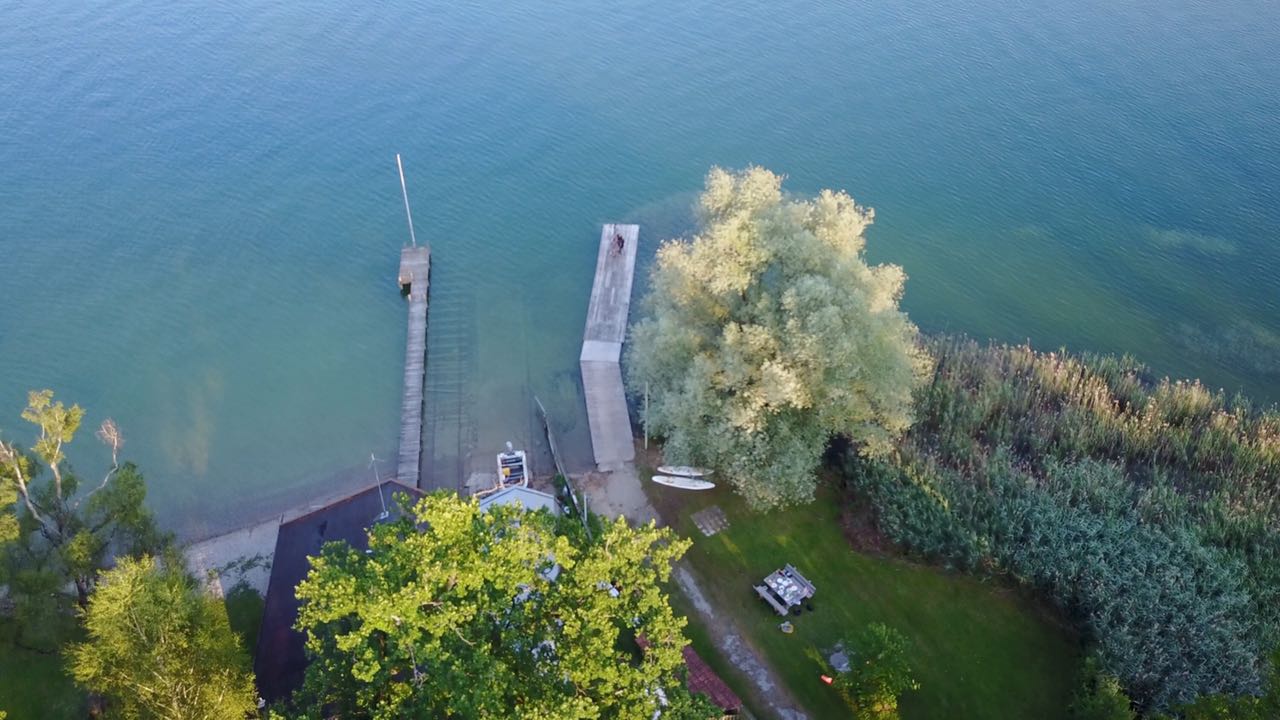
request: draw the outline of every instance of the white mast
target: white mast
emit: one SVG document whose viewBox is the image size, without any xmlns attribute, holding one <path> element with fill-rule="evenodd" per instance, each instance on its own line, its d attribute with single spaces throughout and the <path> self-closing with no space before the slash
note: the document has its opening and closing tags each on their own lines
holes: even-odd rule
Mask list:
<svg viewBox="0 0 1280 720">
<path fill-rule="evenodd" d="M 377 464 L 378 461 L 372 452 L 370 455 L 370 467 L 374 470 L 377 487 L 382 508 L 382 511 L 377 518 L 378 521 L 383 520 L 390 516 L 387 509 L 382 491 L 382 485 L 378 471 Z"/>
<path fill-rule="evenodd" d="M 402 193 L 413 247 L 416 247 L 416 240 L 409 201 L 407 195 L 407 190 L 405 182 L 405 178 L 400 154 L 396 153 L 396 158 L 402 190 Z"/>
</svg>

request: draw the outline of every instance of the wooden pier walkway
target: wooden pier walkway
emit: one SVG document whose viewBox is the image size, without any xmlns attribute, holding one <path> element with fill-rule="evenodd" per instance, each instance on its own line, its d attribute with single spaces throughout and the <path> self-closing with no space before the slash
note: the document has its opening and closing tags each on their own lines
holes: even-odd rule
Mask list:
<svg viewBox="0 0 1280 720">
<path fill-rule="evenodd" d="M 401 288 L 408 290 L 408 329 L 406 347 L 397 470 L 396 481 L 417 489 L 420 485 L 424 399 L 423 391 L 426 351 L 426 333 L 430 261 L 430 250 L 426 247 L 411 247 L 402 249 L 398 279 Z"/>
<path fill-rule="evenodd" d="M 588 311 L 580 362 L 594 457 L 599 470 L 612 470 L 634 460 L 634 442 L 619 363 L 626 332 L 638 244 L 639 225 L 604 224 L 600 240 L 595 277 Z M 619 236 L 623 246 L 618 247 Z"/>
</svg>

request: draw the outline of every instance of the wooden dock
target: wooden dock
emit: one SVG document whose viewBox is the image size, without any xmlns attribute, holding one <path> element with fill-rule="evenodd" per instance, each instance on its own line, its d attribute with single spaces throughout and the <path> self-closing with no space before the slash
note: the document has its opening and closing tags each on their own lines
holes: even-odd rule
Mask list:
<svg viewBox="0 0 1280 720">
<path fill-rule="evenodd" d="M 639 225 L 604 224 L 600 240 L 595 277 L 589 305 L 580 362 L 594 457 L 599 470 L 611 470 L 634 460 L 634 443 L 620 368 L 621 351 L 626 332 L 638 244 Z M 619 235 L 622 239 L 622 248 L 617 245 Z"/>
<path fill-rule="evenodd" d="M 408 292 L 408 322 L 397 470 L 396 481 L 417 489 L 420 485 L 422 442 L 422 425 L 424 410 L 424 382 L 430 258 L 430 250 L 426 247 L 402 248 L 398 279 L 401 289 Z"/>
</svg>

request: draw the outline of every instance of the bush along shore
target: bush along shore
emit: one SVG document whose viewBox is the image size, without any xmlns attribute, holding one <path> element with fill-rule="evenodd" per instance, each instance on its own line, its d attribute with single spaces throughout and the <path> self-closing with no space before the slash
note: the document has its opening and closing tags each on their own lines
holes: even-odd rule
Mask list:
<svg viewBox="0 0 1280 720">
<path fill-rule="evenodd" d="M 1280 641 L 1280 413 L 1205 388 L 1200 383 L 1159 379 L 1131 357 L 1037 352 L 1026 346 L 981 345 L 964 338 L 944 336 L 925 341 L 936 362 L 933 375 L 916 393 L 916 424 L 901 440 L 891 460 L 867 460 L 847 451 L 841 457 L 849 502 L 870 502 L 879 532 L 908 551 L 946 566 L 1006 575 L 1048 597 L 1081 631 L 1105 672 L 1118 678 L 1138 709 L 1147 714 L 1175 709 L 1204 695 L 1252 695 L 1260 693 L 1269 668 L 1268 654 Z"/>
</svg>

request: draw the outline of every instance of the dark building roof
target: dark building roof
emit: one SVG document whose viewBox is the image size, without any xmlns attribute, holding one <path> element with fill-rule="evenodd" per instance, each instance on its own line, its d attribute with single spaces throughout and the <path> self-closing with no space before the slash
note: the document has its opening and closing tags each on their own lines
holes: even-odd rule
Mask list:
<svg viewBox="0 0 1280 720">
<path fill-rule="evenodd" d="M 318 554 L 325 542 L 344 541 L 358 549 L 365 549 L 367 542 L 367 530 L 383 511 L 383 500 L 395 518 L 398 507 L 393 501 L 394 494 L 407 493 L 414 497 L 422 497 L 422 492 L 393 481 L 388 481 L 379 486 L 373 486 L 315 511 L 284 523 L 279 528 L 255 658 L 255 672 L 260 695 L 269 702 L 285 699 L 301 685 L 306 664 L 303 634 L 293 629 L 300 604 L 293 591 L 310 570 L 308 557 Z"/>
</svg>

